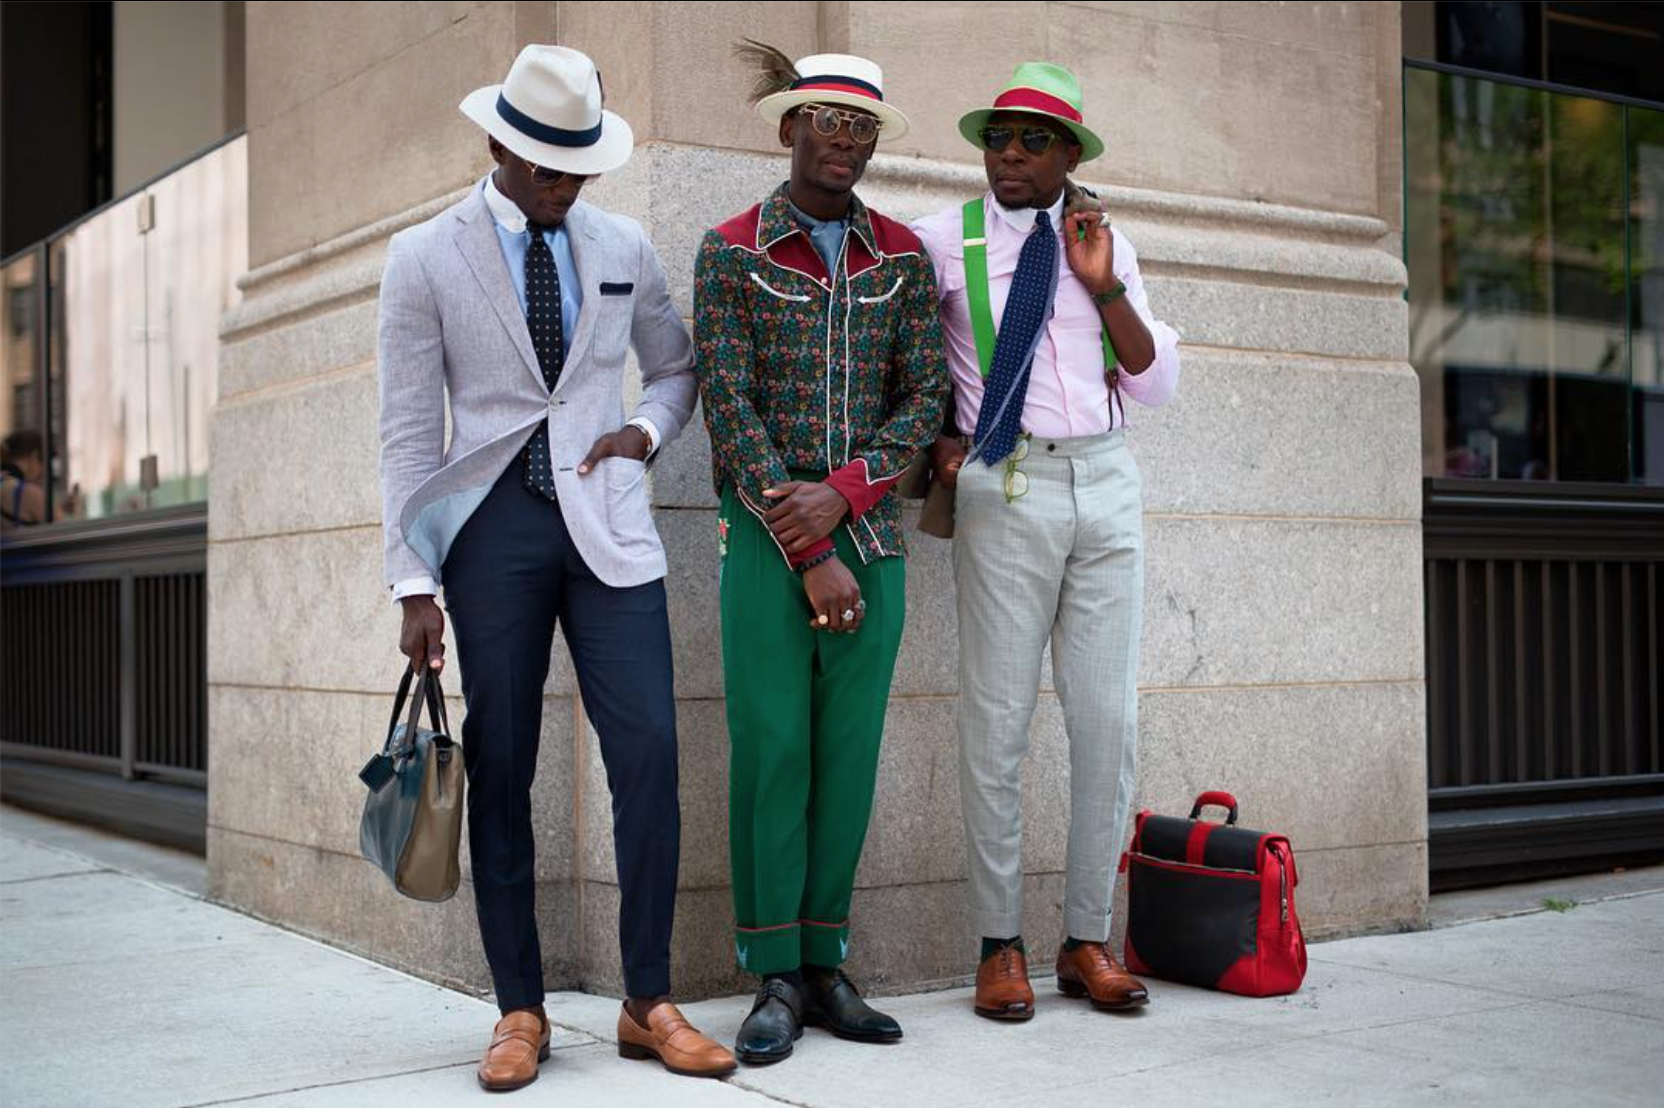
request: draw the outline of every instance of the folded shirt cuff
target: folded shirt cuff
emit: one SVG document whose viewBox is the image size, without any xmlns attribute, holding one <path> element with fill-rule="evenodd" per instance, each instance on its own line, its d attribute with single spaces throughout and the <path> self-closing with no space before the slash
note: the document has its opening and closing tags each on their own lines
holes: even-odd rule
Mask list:
<svg viewBox="0 0 1664 1108">
<path fill-rule="evenodd" d="M 436 596 L 439 591 L 437 582 L 430 576 L 421 576 L 402 580 L 392 585 L 392 598 L 396 602 L 410 596 L 425 595 Z"/>
<path fill-rule="evenodd" d="M 658 429 L 650 418 L 643 416 L 636 416 L 629 420 L 626 425 L 636 427 L 643 431 L 649 441 L 649 459 L 658 450 L 661 439 Z"/>
</svg>

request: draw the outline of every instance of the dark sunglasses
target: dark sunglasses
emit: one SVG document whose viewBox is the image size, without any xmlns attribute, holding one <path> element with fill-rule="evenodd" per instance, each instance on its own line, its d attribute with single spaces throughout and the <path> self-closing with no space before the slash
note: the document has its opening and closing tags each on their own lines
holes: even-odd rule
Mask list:
<svg viewBox="0 0 1664 1108">
<path fill-rule="evenodd" d="M 580 188 L 596 175 L 584 175 L 549 169 L 521 159 L 528 168 L 533 185 L 540 188 L 552 188 L 570 177 Z"/>
<path fill-rule="evenodd" d="M 1005 150 L 1015 138 L 1019 139 L 1024 150 L 1033 156 L 1042 154 L 1055 142 L 1062 141 L 1056 133 L 1047 128 L 1035 126 L 1022 128 L 1020 135 L 1015 128 L 1008 126 L 985 126 L 977 132 L 984 149 L 997 153 Z"/>
</svg>

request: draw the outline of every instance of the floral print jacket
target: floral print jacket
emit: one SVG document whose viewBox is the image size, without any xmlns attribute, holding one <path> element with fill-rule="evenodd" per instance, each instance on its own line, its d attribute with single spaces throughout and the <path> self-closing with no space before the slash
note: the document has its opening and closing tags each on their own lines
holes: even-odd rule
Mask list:
<svg viewBox="0 0 1664 1108">
<path fill-rule="evenodd" d="M 790 479 L 789 470 L 810 471 L 838 490 L 852 506 L 844 522 L 864 561 L 904 554 L 900 504 L 892 487 L 914 457 L 932 443 L 940 428 L 949 385 L 933 266 L 912 231 L 852 200 L 848 232 L 836 272 L 831 273 L 792 215 L 783 184 L 768 199 L 704 234 L 696 265 L 694 320 L 696 361 L 717 489 L 733 483 L 741 501 L 759 517 L 768 506 L 762 491 Z M 832 545 L 830 538 L 787 561 L 798 564 Z"/>
</svg>

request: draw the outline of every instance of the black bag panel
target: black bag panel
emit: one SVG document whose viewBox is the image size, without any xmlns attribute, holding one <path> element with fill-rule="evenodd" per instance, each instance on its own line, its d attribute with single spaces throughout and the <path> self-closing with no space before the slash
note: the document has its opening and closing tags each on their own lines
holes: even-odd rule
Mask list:
<svg viewBox="0 0 1664 1108">
<path fill-rule="evenodd" d="M 1213 868 L 1258 872 L 1260 860 L 1260 845 L 1265 836 L 1264 832 L 1220 824 L 1215 826 L 1206 839 L 1203 854 L 1203 864 Z M 1149 856 L 1183 864 L 1187 862 L 1187 846 L 1193 829 L 1199 821 L 1176 817 L 1151 815 L 1145 817 L 1139 827 L 1138 851 Z"/>
<path fill-rule="evenodd" d="M 1203 861 L 1208 867 L 1258 872 L 1260 868 L 1260 843 L 1265 836 L 1263 832 L 1233 827 L 1218 827 L 1209 836 L 1204 845 Z"/>
<path fill-rule="evenodd" d="M 1189 819 L 1152 815 L 1146 817 L 1139 826 L 1139 838 L 1136 848 L 1139 852 L 1150 856 L 1180 863 L 1185 861 L 1187 844 L 1192 823 Z"/>
<path fill-rule="evenodd" d="M 1261 889 L 1257 878 L 1221 876 L 1195 867 L 1162 865 L 1135 856 L 1130 859 L 1128 936 L 1133 949 L 1154 975 L 1174 981 L 1210 988 L 1240 959 L 1255 952 Z M 1157 817 L 1145 820 L 1145 832 Z M 1169 822 L 1188 824 L 1188 819 Z"/>
</svg>

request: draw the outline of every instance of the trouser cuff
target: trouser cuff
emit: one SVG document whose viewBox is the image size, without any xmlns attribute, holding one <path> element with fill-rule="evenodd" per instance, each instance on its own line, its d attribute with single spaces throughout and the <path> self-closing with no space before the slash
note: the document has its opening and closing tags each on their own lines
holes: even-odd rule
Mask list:
<svg viewBox="0 0 1664 1108">
<path fill-rule="evenodd" d="M 847 920 L 841 923 L 828 923 L 809 920 L 803 920 L 801 935 L 802 961 L 808 964 L 827 967 L 837 967 L 846 960 L 849 947 L 849 924 Z"/>
<path fill-rule="evenodd" d="M 1021 935 L 1022 919 L 1022 911 L 1008 912 L 999 912 L 980 910 L 973 910 L 970 914 L 970 919 L 976 934 L 979 938 L 998 938 L 1003 939 Z"/>
<path fill-rule="evenodd" d="M 756 975 L 786 972 L 800 968 L 802 960 L 801 926 L 796 921 L 786 924 L 756 928 L 735 928 L 736 956 L 740 970 Z"/>
<path fill-rule="evenodd" d="M 1071 911 L 1065 913 L 1064 923 L 1066 932 L 1066 938 L 1072 938 L 1085 942 L 1108 942 L 1111 928 L 1110 916 L 1096 913 L 1084 913 Z"/>
</svg>

